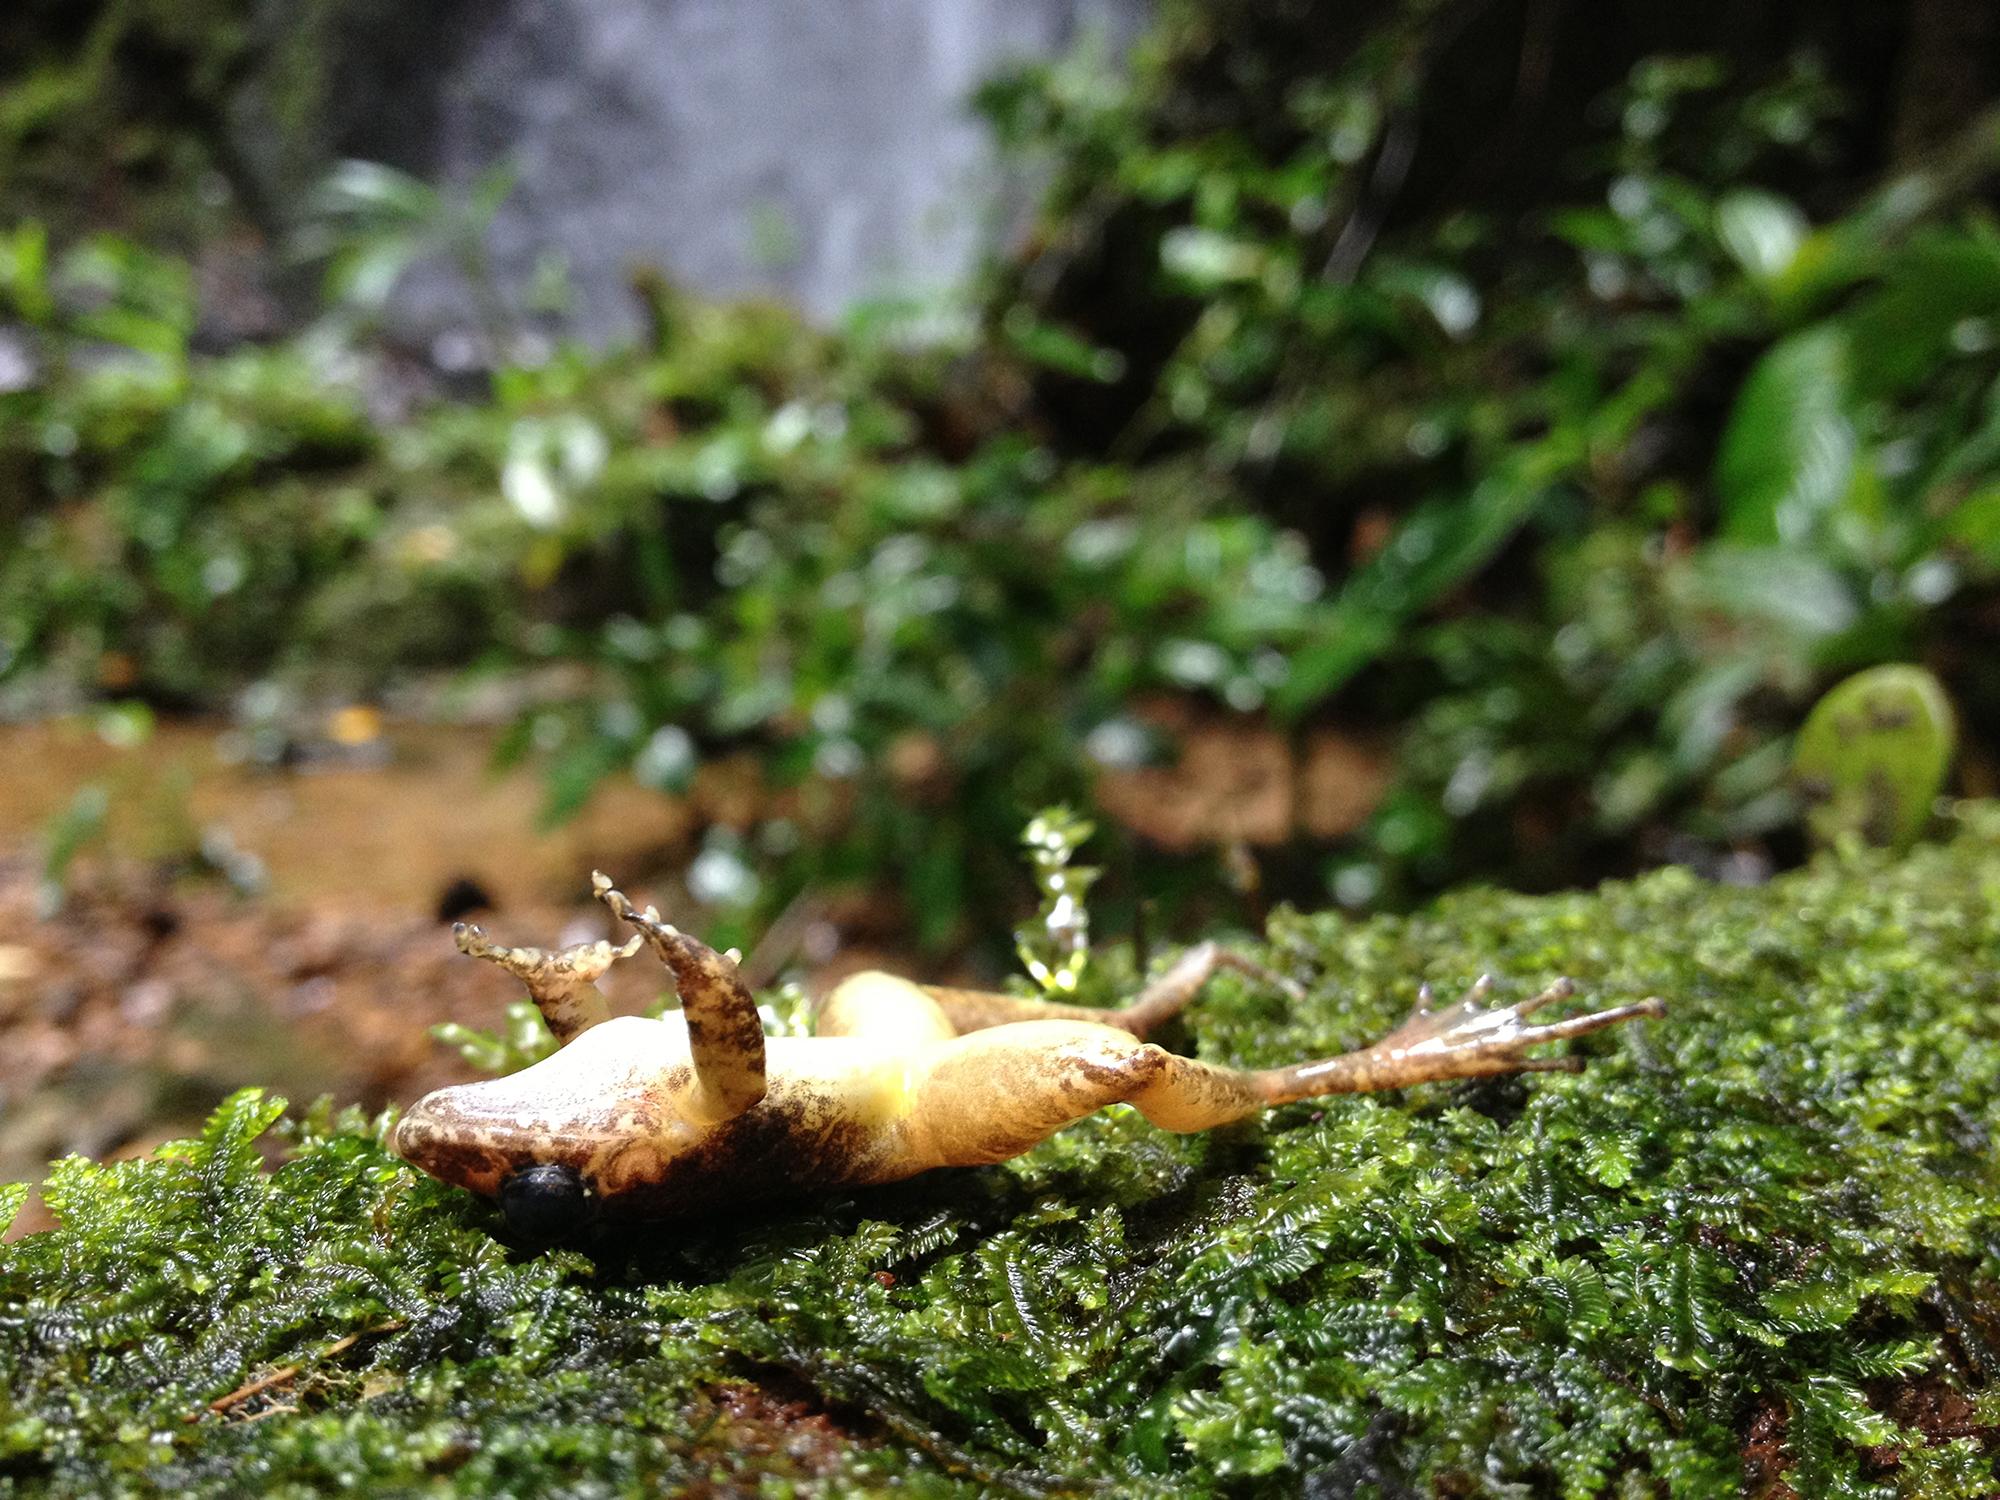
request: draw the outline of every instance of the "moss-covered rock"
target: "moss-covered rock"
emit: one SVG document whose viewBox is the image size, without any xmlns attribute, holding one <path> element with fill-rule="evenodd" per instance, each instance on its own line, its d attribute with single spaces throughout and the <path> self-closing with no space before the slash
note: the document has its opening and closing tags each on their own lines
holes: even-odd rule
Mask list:
<svg viewBox="0 0 2000 1500">
<path fill-rule="evenodd" d="M 1364 1042 L 1405 1009 L 1420 978 L 1455 987 L 1489 967 L 1517 990 L 1568 971 L 1596 1001 L 1667 995 L 1671 1019 L 1591 1039 L 1589 1071 L 1296 1106 L 1228 1132 L 1178 1139 L 1114 1109 L 1012 1163 L 737 1223 L 667 1227 L 639 1240 L 536 1256 L 501 1244 L 489 1208 L 411 1173 L 352 1115 L 287 1125 L 283 1164 L 264 1169 L 278 1102 L 240 1094 L 193 1140 L 131 1165 L 60 1164 L 47 1190 L 63 1226 L 0 1253 L 0 1492 L 367 1490 L 609 1494 L 689 1486 L 774 1494 L 902 1483 L 912 1492 L 1707 1495 L 1989 1495 L 2000 1344 L 2000 808 L 1964 812 L 1956 839 L 1894 863 L 1824 864 L 1756 890 L 1710 886 L 1672 869 L 1590 895 L 1462 894 L 1413 919 L 1280 918 L 1271 931 L 1276 960 L 1314 983 L 1302 1009 L 1228 981 L 1191 1016 L 1188 1043 L 1210 1057 L 1265 1064 Z"/>
</svg>

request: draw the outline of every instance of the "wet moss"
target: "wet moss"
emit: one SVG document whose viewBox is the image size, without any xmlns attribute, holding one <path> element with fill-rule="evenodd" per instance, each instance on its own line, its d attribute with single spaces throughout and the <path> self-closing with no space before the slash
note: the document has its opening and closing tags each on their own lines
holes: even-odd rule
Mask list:
<svg viewBox="0 0 2000 1500">
<path fill-rule="evenodd" d="M 1296 1106 L 1231 1131 L 1176 1139 L 1120 1109 L 1089 1120 L 1018 1161 L 851 1198 L 538 1256 L 502 1244 L 489 1208 L 417 1177 L 381 1149 L 379 1123 L 324 1114 L 281 1126 L 277 1101 L 239 1094 L 192 1140 L 131 1165 L 60 1164 L 48 1190 L 63 1225 L 0 1252 L 0 1493 L 307 1492 L 625 1493 L 690 1488 L 776 1494 L 901 1484 L 913 1493 L 1737 1495 L 1749 1481 L 1814 1496 L 1990 1494 L 2000 1352 L 2000 808 L 1964 811 L 1955 838 L 1896 862 L 1850 855 L 1754 890 L 1712 886 L 1676 870 L 1584 895 L 1461 894 L 1414 918 L 1280 917 L 1271 928 L 1274 959 L 1313 985 L 1298 1009 L 1229 980 L 1188 1021 L 1203 1055 L 1259 1063 L 1347 1048 L 1389 1025 L 1426 977 L 1444 988 L 1490 967 L 1518 990 L 1568 971 L 1594 1001 L 1669 996 L 1671 1020 L 1588 1040 L 1589 1071 Z"/>
</svg>

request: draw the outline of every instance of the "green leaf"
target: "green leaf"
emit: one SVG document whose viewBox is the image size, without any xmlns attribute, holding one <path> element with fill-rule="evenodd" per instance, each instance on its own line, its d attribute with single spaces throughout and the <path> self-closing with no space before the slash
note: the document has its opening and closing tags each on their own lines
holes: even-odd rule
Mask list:
<svg viewBox="0 0 2000 1500">
<path fill-rule="evenodd" d="M 1756 364 L 1741 390 L 1721 439 L 1716 476 L 1723 512 L 1723 535 L 1732 541 L 1755 544 L 1796 544 L 1807 539 L 1847 496 L 1855 481 L 1859 443 L 1850 412 L 1848 334 L 1836 325 L 1824 325 L 1781 341 Z"/>
<path fill-rule="evenodd" d="M 1853 387 L 1862 396 L 1885 396 L 1907 391 L 1933 373 L 1950 354 L 1956 331 L 1970 320 L 2000 319 L 2000 244 L 1987 237 L 1940 231 L 1912 243 L 1896 260 L 1880 289 L 1861 303 L 1844 321 L 1851 337 Z"/>
<path fill-rule="evenodd" d="M 308 211 L 321 216 L 360 220 L 375 224 L 392 222 L 408 225 L 424 224 L 440 214 L 441 197 L 437 190 L 413 175 L 380 163 L 350 159 L 340 162 L 313 191 L 308 199 Z"/>
<path fill-rule="evenodd" d="M 473 1069 L 496 1077 L 514 1073 L 552 1054 L 558 1047 L 535 1005 L 527 1000 L 514 1000 L 506 1007 L 504 1031 L 495 1034 L 454 1022 L 439 1023 L 430 1028 L 430 1035 L 438 1042 L 456 1048 Z"/>
<path fill-rule="evenodd" d="M 1069 329 L 1028 312 L 1025 307 L 1015 307 L 1002 320 L 1001 329 L 1011 347 L 1029 361 L 1062 374 L 1101 383 L 1116 381 L 1125 371 L 1124 359 L 1117 352 L 1096 346 Z"/>
<path fill-rule="evenodd" d="M 1853 1281 L 1819 1281 L 1810 1284 L 1778 1287 L 1764 1295 L 1764 1306 L 1786 1330 L 1817 1333 L 1840 1327 L 1848 1322 L 1858 1310 L 1865 1288 Z"/>
<path fill-rule="evenodd" d="M 49 321 L 55 313 L 55 303 L 51 292 L 47 234 L 44 226 L 31 222 L 19 226 L 10 234 L 0 234 L 0 297 L 28 322 L 37 324 Z"/>
<path fill-rule="evenodd" d="M 1582 1153 L 1585 1167 L 1591 1176 L 1606 1187 L 1619 1188 L 1631 1181 L 1639 1158 L 1640 1142 L 1628 1132 L 1606 1132 L 1593 1135 L 1585 1140 Z"/>
<path fill-rule="evenodd" d="M 1986 568 L 2000 569 L 2000 482 L 1985 486 L 1969 495 L 1951 511 L 1942 528 L 1944 538 L 1965 548 Z"/>
<path fill-rule="evenodd" d="M 1827 844 L 1846 836 L 1901 850 L 1914 843 L 1929 819 L 1954 755 L 1957 728 L 1950 700 L 1934 676 L 1918 666 L 1897 664 L 1872 668 L 1846 679 L 1818 701 L 1800 732 L 1794 754 L 1793 775 L 1812 806 L 1807 820 L 1816 839 Z"/>
<path fill-rule="evenodd" d="M 65 809 L 50 821 L 44 831 L 44 855 L 39 900 L 44 916 L 53 915 L 66 900 L 69 870 L 80 853 L 103 840 L 109 808 L 109 792 L 103 784 L 92 782 L 79 789 Z"/>
<path fill-rule="evenodd" d="M 1729 618 L 1759 623 L 1808 640 L 1822 640 L 1852 627 L 1861 614 L 1853 589 L 1838 571 L 1807 551 L 1773 546 L 1751 547 L 1711 544 L 1694 557 L 1685 581 L 1692 600 Z"/>
<path fill-rule="evenodd" d="M 572 815 L 585 805 L 603 781 L 627 766 L 630 749 L 612 738 L 590 735 L 572 740 L 551 758 L 544 782 L 545 795 L 539 818 L 544 827 L 553 827 Z"/>
<path fill-rule="evenodd" d="M 28 1183 L 0 1183 L 0 1235 L 4 1235 L 24 1207 L 32 1189 Z"/>
<path fill-rule="evenodd" d="M 1551 483 L 1564 465 L 1568 444 L 1548 442 L 1521 453 L 1463 497 L 1429 502 L 1411 514 L 1373 557 L 1347 583 L 1309 639 L 1292 656 L 1287 677 L 1271 694 L 1279 713 L 1296 714 L 1324 700 L 1395 644 L 1407 622 L 1489 562 L 1547 498 Z"/>
<path fill-rule="evenodd" d="M 1611 1299 L 1602 1277 L 1586 1260 L 1570 1258 L 1551 1265 L 1549 1273 L 1532 1279 L 1528 1287 L 1539 1295 L 1552 1320 L 1569 1334 L 1588 1333 L 1607 1327 L 1612 1319 Z"/>
<path fill-rule="evenodd" d="M 1160 252 L 1162 266 L 1197 289 L 1211 290 L 1230 283 L 1255 280 L 1263 271 L 1266 256 L 1259 246 L 1212 230 L 1196 227 L 1183 227 L 1168 231 L 1162 238 Z"/>
</svg>

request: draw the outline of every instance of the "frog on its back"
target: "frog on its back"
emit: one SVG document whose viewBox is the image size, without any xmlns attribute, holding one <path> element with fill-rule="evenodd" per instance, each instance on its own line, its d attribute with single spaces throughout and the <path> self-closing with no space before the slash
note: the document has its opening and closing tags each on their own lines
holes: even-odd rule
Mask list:
<svg viewBox="0 0 2000 1500">
<path fill-rule="evenodd" d="M 1060 1127 L 1113 1102 L 1131 1102 L 1152 1123 L 1175 1132 L 1210 1129 L 1275 1105 L 1327 1094 L 1399 1088 L 1426 1081 L 1580 1067 L 1576 1058 L 1528 1056 L 1528 1048 L 1665 1011 L 1656 998 L 1534 1026 L 1528 1016 L 1573 992 L 1565 979 L 1519 1005 L 1487 1008 L 1484 978 L 1457 1004 L 1434 1009 L 1427 989 L 1409 1019 L 1378 1043 L 1336 1057 L 1257 1071 L 1226 1068 L 1167 1052 L 1142 1037 L 1184 1007 L 1217 968 L 1234 968 L 1296 996 L 1296 985 L 1211 942 L 1192 948 L 1124 1008 L 1108 1011 L 914 983 L 879 971 L 851 976 L 826 999 L 813 1037 L 767 1037 L 734 962 L 631 903 L 600 874 L 594 891 L 637 935 L 621 947 L 600 941 L 551 952 L 490 944 L 476 928 L 456 928 L 460 950 L 498 963 L 522 979 L 561 1046 L 554 1055 L 507 1078 L 440 1089 L 415 1103 L 395 1130 L 398 1153 L 439 1179 L 498 1199 L 514 1231 L 534 1239 L 558 1239 L 595 1218 L 653 1220 L 784 1196 L 895 1181 L 938 1167 L 988 1164 L 1025 1152 Z M 683 1009 L 656 1019 L 612 1018 L 594 980 L 647 943 L 674 974 Z"/>
</svg>

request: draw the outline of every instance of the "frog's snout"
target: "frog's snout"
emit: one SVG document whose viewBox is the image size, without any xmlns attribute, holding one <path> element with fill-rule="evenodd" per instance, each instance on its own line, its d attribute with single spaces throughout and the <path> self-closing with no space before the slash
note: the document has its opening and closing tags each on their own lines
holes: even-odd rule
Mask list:
<svg viewBox="0 0 2000 1500">
<path fill-rule="evenodd" d="M 393 1150 L 411 1164 L 446 1183 L 490 1196 L 496 1193 L 510 1168 L 509 1154 L 495 1137 L 455 1105 L 451 1088 L 429 1094 L 410 1106 L 395 1128 L 391 1143 Z"/>
<path fill-rule="evenodd" d="M 426 1100 L 420 1100 L 408 1108 L 395 1126 L 390 1138 L 390 1147 L 399 1156 L 415 1165 L 422 1166 L 422 1156 L 431 1134 L 431 1123 L 424 1115 Z"/>
</svg>

